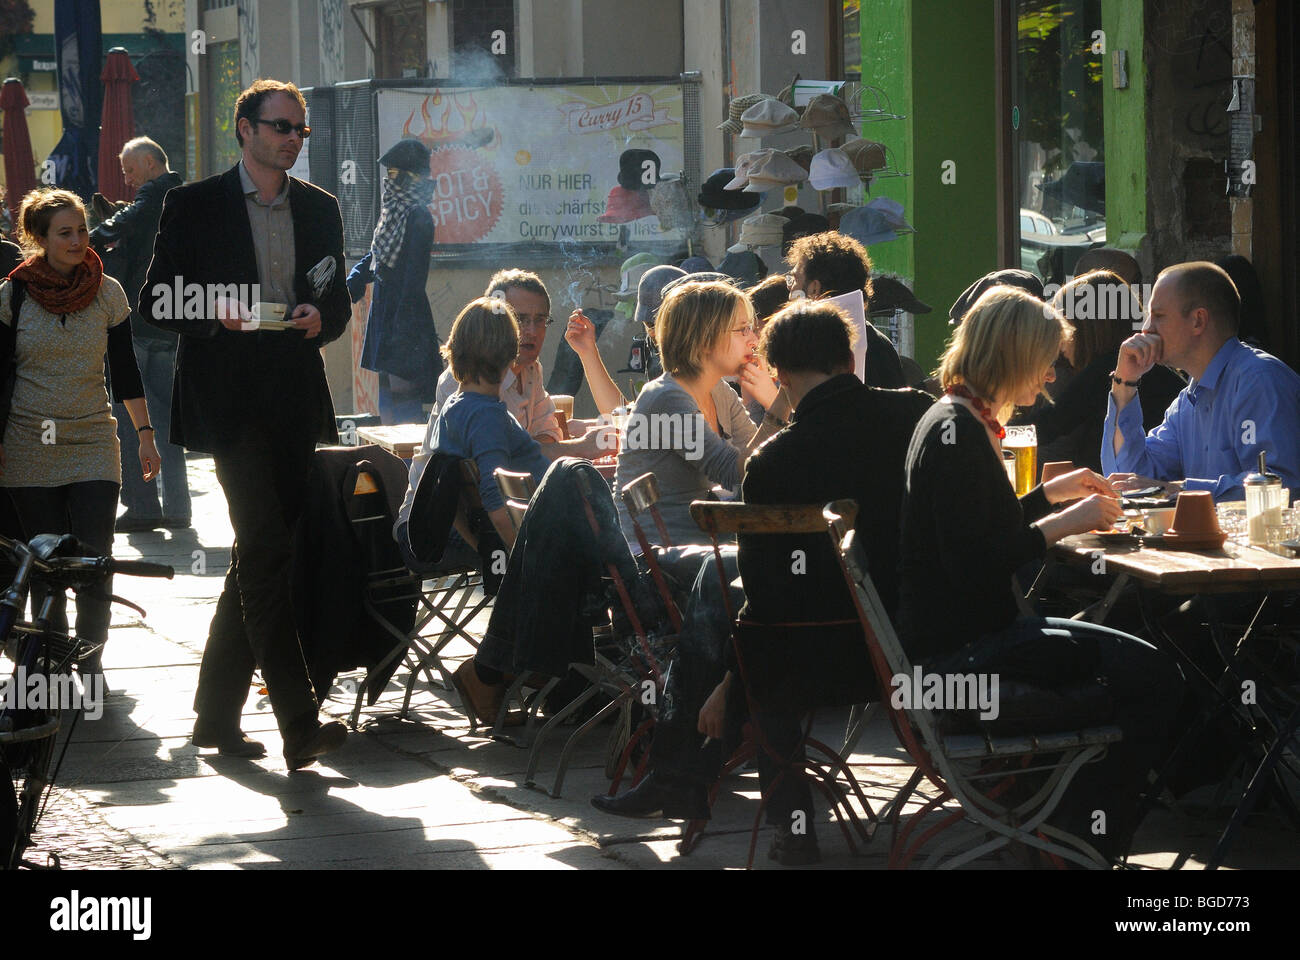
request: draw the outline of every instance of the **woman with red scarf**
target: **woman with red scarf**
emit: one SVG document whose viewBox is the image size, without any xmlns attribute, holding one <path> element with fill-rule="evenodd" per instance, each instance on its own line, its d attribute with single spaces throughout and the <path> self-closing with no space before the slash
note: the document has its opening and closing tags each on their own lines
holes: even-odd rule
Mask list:
<svg viewBox="0 0 1300 960">
<path fill-rule="evenodd" d="M 972 305 L 943 355 L 938 375 L 945 393 L 917 423 L 908 451 L 901 537 L 899 637 L 912 662 L 931 674 L 987 677 L 989 683 L 1016 683 L 1061 694 L 1062 710 L 1070 704 L 1089 715 L 1041 719 L 1044 727 L 1071 729 L 1112 722 L 1124 733 L 1101 760 L 1083 767 L 1048 822 L 1107 859 L 1125 855 L 1140 818 L 1139 798 L 1149 769 L 1163 764 L 1184 690 L 1181 675 L 1167 656 L 1140 639 L 1088 623 L 1022 615 L 1011 582 L 1016 569 L 1043 559 L 1049 546 L 1063 537 L 1110 526 L 1122 513 L 1120 500 L 1107 480 L 1085 468 L 1064 474 L 1017 498 L 1002 461 L 1003 420 L 1014 408 L 1032 405 L 1053 377 L 1053 365 L 1071 328 L 1056 310 L 1021 289 L 994 285 Z M 1016 720 L 1016 703 L 1000 703 L 998 719 L 1003 724 Z"/>
<path fill-rule="evenodd" d="M 90 552 L 110 556 L 121 475 L 119 447 L 104 376 L 104 358 L 107 353 L 114 393 L 125 405 L 140 436 L 139 455 L 145 481 L 158 475 L 160 464 L 131 340 L 128 299 L 119 282 L 104 274 L 101 261 L 89 244 L 85 210 L 77 195 L 61 190 L 36 190 L 24 196 L 19 215 L 19 239 L 27 256 L 0 285 L 0 370 L 7 407 L 0 406 L 0 485 L 8 490 L 28 538 L 45 533 L 74 534 Z M 106 640 L 110 617 L 109 602 L 83 593 L 77 597 L 76 635 L 100 646 Z M 55 598 L 52 625 L 67 632 L 63 594 Z M 80 664 L 83 675 L 101 673 L 98 650 Z M 33 589 L 34 604 L 44 601 Z"/>
</svg>

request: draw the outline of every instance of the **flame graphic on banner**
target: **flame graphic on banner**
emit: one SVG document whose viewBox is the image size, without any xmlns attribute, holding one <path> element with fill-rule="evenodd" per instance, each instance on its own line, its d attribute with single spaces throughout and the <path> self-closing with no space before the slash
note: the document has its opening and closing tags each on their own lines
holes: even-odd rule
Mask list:
<svg viewBox="0 0 1300 960">
<path fill-rule="evenodd" d="M 403 127 L 403 137 L 415 137 L 433 149 L 457 143 L 479 148 L 493 145 L 498 139 L 496 130 L 489 125 L 485 114 L 479 106 L 472 92 L 464 94 L 468 102 L 462 102 L 462 95 L 453 93 L 445 96 L 440 89 L 424 99 L 417 110 L 412 110 Z M 422 120 L 422 129 L 416 130 L 417 111 Z"/>
</svg>

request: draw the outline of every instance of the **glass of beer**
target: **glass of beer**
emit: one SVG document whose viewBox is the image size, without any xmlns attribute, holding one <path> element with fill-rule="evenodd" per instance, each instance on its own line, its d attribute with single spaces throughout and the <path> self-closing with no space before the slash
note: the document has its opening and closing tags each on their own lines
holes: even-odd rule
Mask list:
<svg viewBox="0 0 1300 960">
<path fill-rule="evenodd" d="M 557 411 L 563 414 L 566 420 L 573 420 L 574 397 L 569 395 L 549 394 Z"/>
<path fill-rule="evenodd" d="M 1002 442 L 1004 453 L 1009 451 L 1013 454 L 1015 476 L 1014 487 L 1017 496 L 1022 496 L 1030 491 L 1035 485 L 1037 473 L 1037 441 L 1036 428 L 1032 425 L 1006 427 L 1006 436 Z"/>
</svg>

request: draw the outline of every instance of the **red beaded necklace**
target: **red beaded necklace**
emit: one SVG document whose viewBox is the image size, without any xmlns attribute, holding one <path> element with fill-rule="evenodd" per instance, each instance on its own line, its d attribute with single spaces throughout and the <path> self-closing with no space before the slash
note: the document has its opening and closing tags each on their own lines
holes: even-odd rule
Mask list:
<svg viewBox="0 0 1300 960">
<path fill-rule="evenodd" d="M 1005 427 L 995 417 L 986 402 L 977 396 L 967 387 L 963 384 L 957 384 L 947 389 L 946 393 L 955 396 L 968 400 L 990 431 L 1000 440 L 1005 439 L 1006 433 Z"/>
</svg>

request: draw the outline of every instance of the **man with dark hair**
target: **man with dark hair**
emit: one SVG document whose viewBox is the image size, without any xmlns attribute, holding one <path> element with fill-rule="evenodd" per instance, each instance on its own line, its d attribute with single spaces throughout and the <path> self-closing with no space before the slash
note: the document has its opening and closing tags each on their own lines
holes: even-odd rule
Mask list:
<svg viewBox="0 0 1300 960">
<path fill-rule="evenodd" d="M 888 610 L 898 599 L 899 520 L 902 506 L 906 452 L 915 425 L 934 400 L 916 390 L 884 390 L 866 386 L 854 376 L 853 325 L 836 306 L 803 301 L 791 304 L 768 320 L 759 348 L 796 407 L 790 424 L 749 458 L 741 488 L 746 504 L 818 504 L 849 498 L 860 504 L 855 531 L 868 552 L 870 573 Z M 799 649 L 800 664 L 782 675 L 782 694 L 790 704 L 815 705 L 850 704 L 872 699 L 876 690 L 864 640 L 856 623 L 805 629 L 785 625 L 856 619 L 856 612 L 826 535 L 740 536 L 738 561 L 746 598 L 741 618 L 762 625 L 768 650 Z M 731 650 L 699 650 L 684 646 L 673 666 L 673 707 L 662 713 L 652 749 L 653 772 L 634 790 L 615 798 L 592 798 L 596 808 L 627 816 L 695 816 L 721 762 L 720 740 L 742 703 L 733 680 Z M 770 856 L 789 866 L 817 862 L 819 855 L 810 815 L 805 833 L 798 830 L 794 813 L 812 809 L 808 783 L 787 774 L 768 796 L 767 819 L 776 829 Z M 758 718 L 764 735 L 777 754 L 790 756 L 799 742 L 800 726 L 797 709 L 778 710 Z M 775 783 L 780 766 L 761 749 L 758 766 L 764 787 Z M 700 733 L 718 740 L 701 750 Z M 795 551 L 802 551 L 804 563 L 791 563 Z"/>
<path fill-rule="evenodd" d="M 118 532 L 153 530 L 159 526 L 175 530 L 191 527 L 191 502 L 184 449 L 169 442 L 172 378 L 178 337 L 145 322 L 136 309 L 140 290 L 147 273 L 166 193 L 183 182 L 181 176 L 169 170 L 167 156 L 160 146 L 148 137 L 137 137 L 125 143 L 118 157 L 126 184 L 137 191 L 134 200 L 102 223 L 90 235 L 91 243 L 103 257 L 106 271 L 121 282 L 133 309 L 131 319 L 132 339 L 148 404 L 157 430 L 157 445 L 163 461 L 161 505 L 157 483 L 144 483 L 138 470 L 130 469 L 132 426 L 123 406 L 115 408 L 123 460 L 121 499 L 125 511 L 115 524 Z"/>
<path fill-rule="evenodd" d="M 195 700 L 194 744 L 237 756 L 260 756 L 263 745 L 244 736 L 239 723 L 255 666 L 261 669 L 281 735 L 287 767 L 295 769 L 342 745 L 347 731 L 337 720 L 323 724 L 295 625 L 290 585 L 291 535 L 304 498 L 317 442 L 336 443 L 338 438 L 320 348 L 343 334 L 351 311 L 344 282 L 342 218 L 336 198 L 309 183 L 288 176 L 308 135 L 302 96 L 293 84 L 261 79 L 239 96 L 235 132 L 243 158 L 227 172 L 168 192 L 139 310 L 146 320 L 180 335 L 173 391 L 172 441 L 213 455 L 217 476 L 227 500 L 235 539 L 225 585 L 209 630 Z M 289 329 L 262 329 L 259 322 L 282 312 Z M 190 290 L 204 293 L 197 312 Z"/>
<path fill-rule="evenodd" d="M 871 263 L 865 247 L 854 238 L 832 231 L 799 238 L 791 245 L 787 257 L 790 270 L 787 280 L 793 299 L 795 292 L 801 292 L 808 299 L 817 300 L 862 290 L 865 308 L 871 297 Z M 865 324 L 866 342 L 865 381 L 867 385 L 891 389 L 906 386 L 899 355 L 892 343 L 867 320 Z"/>
<path fill-rule="evenodd" d="M 1268 465 L 1291 489 L 1300 489 L 1300 376 L 1276 358 L 1237 339 L 1241 299 L 1224 269 L 1204 261 L 1179 264 L 1161 272 L 1153 289 L 1143 330 L 1123 343 L 1112 379 L 1101 451 L 1104 472 L 1131 474 L 1120 481 L 1119 489 L 1132 489 L 1160 481 L 1171 494 L 1183 490 L 1208 490 L 1219 500 L 1242 499 L 1244 477 L 1257 469 L 1259 452 L 1266 452 Z M 1170 406 L 1162 423 L 1144 436 L 1140 404 L 1134 403 L 1139 379 L 1157 363 L 1185 370 L 1192 378 Z"/>
</svg>

